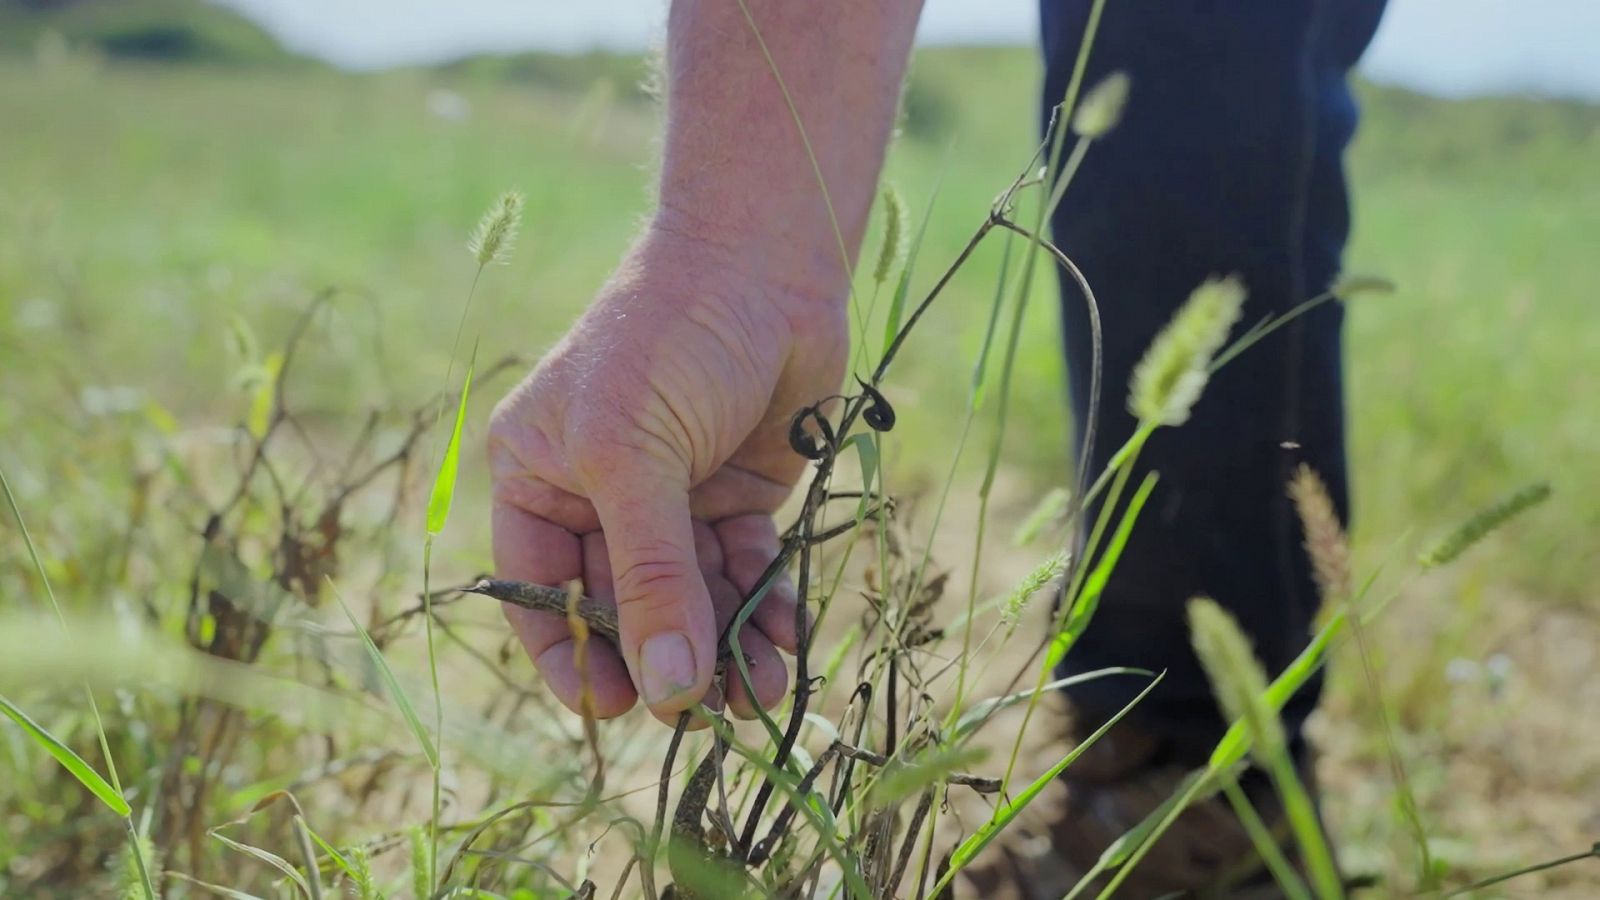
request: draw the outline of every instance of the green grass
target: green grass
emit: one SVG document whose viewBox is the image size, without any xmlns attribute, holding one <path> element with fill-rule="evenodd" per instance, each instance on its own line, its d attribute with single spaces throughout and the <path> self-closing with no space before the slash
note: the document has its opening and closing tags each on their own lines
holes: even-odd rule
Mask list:
<svg viewBox="0 0 1600 900">
<path fill-rule="evenodd" d="M 484 358 L 511 351 L 536 354 L 584 302 L 623 247 L 645 206 L 653 120 L 647 112 L 619 105 L 596 112 L 581 96 L 471 79 L 455 85 L 474 106 L 467 122 L 442 121 L 426 112 L 434 79 L 420 72 L 362 79 L 306 71 L 267 77 L 231 70 L 118 69 L 102 74 L 50 71 L 13 61 L 0 63 L 0 106 L 12 128 L 0 151 L 0 293 L 10 313 L 0 324 L 0 347 L 34 373 L 72 357 L 94 384 L 133 386 L 182 413 L 226 418 L 234 398 L 212 388 L 226 365 L 220 336 L 237 316 L 270 338 L 285 331 L 303 298 L 328 285 L 350 286 L 372 299 L 346 305 L 352 333 L 384 338 L 377 366 L 351 366 L 329 404 L 376 389 L 413 397 L 443 370 L 448 347 L 421 339 L 449 326 L 470 261 L 460 250 L 462 226 L 507 185 L 528 192 L 526 237 L 512 265 L 475 310 L 468 329 L 485 334 Z M 1586 448 L 1600 445 L 1600 420 L 1582 409 L 1599 376 L 1585 363 L 1595 312 L 1585 298 L 1595 270 L 1584 245 L 1600 224 L 1600 184 L 1582 166 L 1600 143 L 1600 111 L 1570 104 L 1494 101 L 1453 104 L 1367 88 L 1364 130 L 1353 157 L 1357 224 L 1349 268 L 1392 277 L 1401 291 L 1354 305 L 1349 328 L 1358 535 L 1392 535 L 1404 526 L 1431 528 L 1516 482 L 1579 475 Z M 1005 179 L 1002 166 L 1031 148 L 1034 59 L 1023 52 L 949 50 L 916 61 L 917 95 L 938 97 L 944 123 L 929 138 L 902 140 L 886 173 L 920 217 L 930 185 L 944 175 L 923 258 L 948 260 Z M 1021 425 L 1007 452 L 1010 463 L 1042 478 L 1065 470 L 1057 436 L 1064 432 L 1051 283 L 1028 310 L 1013 399 Z M 966 373 L 920 362 L 973 356 L 998 259 L 991 247 L 961 274 L 907 361 L 903 404 L 937 409 L 965 390 Z M 1552 601 L 1584 597 L 1583 539 L 1600 529 L 1600 505 L 1583 502 L 1581 482 L 1502 572 Z M 0 402 L 0 424 L 12 428 L 32 402 L 59 401 L 43 378 Z M 1435 335 L 1451 352 L 1429 353 Z"/>
<path fill-rule="evenodd" d="M 478 371 L 509 352 L 534 357 L 561 334 L 624 248 L 647 204 L 655 115 L 626 89 L 630 61 L 486 66 L 354 78 L 314 68 L 269 70 L 106 65 L 68 58 L 0 57 L 0 435 L 0 455 L 67 608 L 128 618 L 182 590 L 191 559 L 162 556 L 164 547 L 194 554 L 202 509 L 174 500 L 145 509 L 141 478 L 176 470 L 214 503 L 230 484 L 204 426 L 245 423 L 259 395 L 261 348 L 278 349 L 312 296 L 330 285 L 343 290 L 295 363 L 292 388 L 311 429 L 344 434 L 371 403 L 419 404 L 437 395 L 474 267 L 464 236 L 487 204 L 507 188 L 527 195 L 517 253 L 480 286 L 463 331 L 482 338 Z M 1401 748 L 1410 754 L 1421 805 L 1459 872 L 1478 876 L 1571 851 L 1583 819 L 1559 803 L 1600 771 L 1591 753 L 1540 772 L 1515 754 L 1513 734 L 1546 734 L 1582 683 L 1543 666 L 1548 645 L 1519 639 L 1526 622 L 1561 621 L 1578 642 L 1596 633 L 1592 554 L 1600 529 L 1594 336 L 1600 329 L 1593 236 L 1600 233 L 1600 109 L 1581 105 L 1513 100 L 1448 103 L 1365 86 L 1363 131 L 1351 159 L 1357 222 L 1348 268 L 1391 277 L 1400 290 L 1351 303 L 1348 335 L 1357 554 L 1367 572 L 1405 532 L 1429 540 L 1516 485 L 1550 480 L 1553 500 L 1396 603 L 1373 628 L 1391 661 Z M 918 55 L 905 128 L 886 172 L 920 223 L 934 183 L 942 186 L 919 256 L 914 298 L 957 251 L 1034 145 L 1035 54 L 1019 50 L 939 50 Z M 887 389 L 900 421 L 883 461 L 897 492 L 940 483 L 949 462 L 949 410 L 964 410 L 999 271 L 1001 241 L 990 242 L 956 278 L 898 364 Z M 1037 285 L 1019 334 L 991 552 L 1044 489 L 1069 479 L 1052 277 Z M 1333 803 L 1337 843 L 1378 871 L 1404 870 L 1386 848 L 1405 844 L 1401 819 L 1362 791 L 1386 772 L 1382 737 L 1361 724 L 1359 678 L 1338 676 L 1328 713 L 1336 780 L 1353 787 Z M 486 480 L 477 442 L 502 380 L 476 387 L 464 424 L 455 517 L 433 552 L 455 577 L 487 569 Z M 0 871 L 32 872 L 75 825 L 66 790 L 0 776 L 0 805 L 33 825 L 0 840 Z M 112 743 L 138 809 L 162 775 L 136 724 L 166 701 L 128 697 L 117 708 Z M 75 690 L 0 685 L 45 728 L 85 753 L 95 739 Z M 1527 673 L 1504 695 L 1478 695 L 1442 679 L 1445 661 L 1503 650 Z M 8 537 L 0 542 L 0 597 L 36 597 L 27 555 Z M 354 562 L 393 579 L 396 607 L 415 594 L 415 560 L 401 555 Z M 412 696 L 426 684 L 427 658 L 414 647 L 384 648 Z M 1501 809 L 1472 779 L 1481 772 L 1508 773 L 1530 799 Z M 0 773 L 46 776 L 45 761 L 0 741 Z M 472 110 L 461 122 L 430 114 L 430 93 L 454 89 Z M 395 822 L 326 824 L 309 811 L 311 823 L 340 842 Z M 117 821 L 102 848 L 76 847 L 80 878 L 123 837 Z M 956 472 L 968 496 L 983 477 L 984 455 L 972 451 Z M 228 787 L 237 804 L 268 789 L 265 771 Z M 986 578 L 1009 584 L 1025 569 L 985 560 Z M 1552 874 L 1554 885 L 1589 885 L 1577 866 Z M 237 805 L 216 810 L 211 825 L 241 813 Z M 966 536 L 949 559 L 971 556 Z"/>
</svg>

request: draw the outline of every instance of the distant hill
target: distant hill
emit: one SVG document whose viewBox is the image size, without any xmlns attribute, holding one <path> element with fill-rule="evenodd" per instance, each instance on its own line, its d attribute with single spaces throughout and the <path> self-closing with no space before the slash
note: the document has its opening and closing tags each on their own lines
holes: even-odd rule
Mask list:
<svg viewBox="0 0 1600 900">
<path fill-rule="evenodd" d="M 70 48 L 91 50 L 113 59 L 262 66 L 312 63 L 288 51 L 268 33 L 241 15 L 200 0 L 0 0 L 0 52 L 30 52 L 50 34 L 59 35 Z"/>
<path fill-rule="evenodd" d="M 653 63 L 647 55 L 596 50 L 577 54 L 563 54 L 545 51 L 530 51 L 518 53 L 474 55 L 432 67 L 435 71 L 460 77 L 525 84 L 547 89 L 581 93 L 608 82 L 621 100 L 644 100 L 648 95 L 648 85 L 653 75 Z"/>
</svg>

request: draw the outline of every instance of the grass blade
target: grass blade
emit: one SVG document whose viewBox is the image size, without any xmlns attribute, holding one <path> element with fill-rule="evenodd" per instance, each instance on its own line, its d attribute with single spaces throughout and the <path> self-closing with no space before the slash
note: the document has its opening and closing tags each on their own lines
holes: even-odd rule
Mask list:
<svg viewBox="0 0 1600 900">
<path fill-rule="evenodd" d="M 1076 897 L 1106 871 L 1125 868 L 1137 863 L 1153 844 L 1190 804 L 1221 789 L 1223 776 L 1243 759 L 1250 746 L 1251 737 L 1244 723 L 1236 720 L 1214 749 L 1206 767 L 1193 772 L 1182 788 L 1106 849 L 1096 863 L 1067 897 Z M 1299 656 L 1269 684 L 1262 696 L 1275 715 L 1321 666 L 1334 639 L 1342 633 L 1348 622 L 1348 612 L 1341 610 L 1333 614 Z M 1119 872 L 1101 896 L 1106 895 L 1120 884 L 1124 874 Z"/>
<path fill-rule="evenodd" d="M 130 807 L 120 793 L 69 747 L 41 726 L 5 697 L 0 694 L 0 710 L 26 732 L 33 741 L 53 757 L 86 788 L 119 816 L 126 817 L 130 814 Z"/>
<path fill-rule="evenodd" d="M 194 885 L 228 900 L 266 900 L 256 895 L 203 881 L 175 871 L 168 874 L 183 881 Z"/>
<path fill-rule="evenodd" d="M 477 348 L 475 344 L 462 390 L 459 397 L 453 428 L 431 491 L 427 508 L 426 528 L 429 535 L 436 535 L 442 532 L 451 510 L 457 479 L 461 438 L 475 367 Z"/>
<path fill-rule="evenodd" d="M 1289 900 L 1309 900 L 1310 894 L 1303 880 L 1284 855 L 1281 847 L 1231 773 L 1224 776 L 1223 791 L 1228 801 L 1269 871 Z"/>
<path fill-rule="evenodd" d="M 306 869 L 306 878 L 310 900 L 323 900 L 324 894 L 320 879 L 315 847 L 311 838 L 311 832 L 303 817 L 297 813 L 292 818 L 295 834 Z"/>
<path fill-rule="evenodd" d="M 300 817 L 296 816 L 297 824 L 304 829 L 305 833 L 310 839 L 322 852 L 326 853 L 332 862 L 336 866 L 354 883 L 358 883 L 362 877 L 359 869 L 343 854 L 319 835 Z"/>
<path fill-rule="evenodd" d="M 336 600 L 352 626 L 361 638 L 368 655 L 377 669 L 385 685 L 415 736 L 429 764 L 437 768 L 439 758 L 436 748 L 427 731 L 381 652 L 345 602 L 333 581 L 330 577 L 328 581 Z"/>
<path fill-rule="evenodd" d="M 929 894 L 937 897 L 964 865 L 971 861 L 1057 777 L 1063 772 L 1151 692 L 1165 676 L 1161 672 L 1136 697 L 1059 761 L 1035 779 L 1015 797 L 998 807 L 991 819 L 960 844 L 951 856 L 947 870 Z"/>
<path fill-rule="evenodd" d="M 1052 639 L 1046 670 L 1052 670 L 1062 660 L 1088 626 L 1097 608 L 1099 599 L 1131 535 L 1131 531 L 1158 480 L 1156 473 L 1150 472 L 1146 477 L 1129 502 L 1111 539 L 1072 604 L 1065 627 Z"/>
<path fill-rule="evenodd" d="M 861 475 L 861 495 L 856 512 L 856 520 L 858 524 L 865 520 L 870 504 L 872 491 L 879 469 L 879 454 L 876 439 L 878 435 L 874 432 L 854 435 L 845 441 L 842 450 L 854 445 L 857 452 Z"/>
<path fill-rule="evenodd" d="M 1334 613 L 1309 644 L 1284 671 L 1269 684 L 1263 697 L 1276 714 L 1322 665 L 1333 640 L 1341 634 L 1349 621 L 1349 615 L 1344 609 Z M 1241 761 L 1248 750 L 1251 741 L 1248 731 L 1242 722 L 1234 722 L 1211 754 L 1209 765 L 1211 769 L 1222 769 Z"/>
<path fill-rule="evenodd" d="M 231 839 L 219 833 L 216 829 L 211 829 L 208 834 L 232 850 L 247 855 L 280 871 L 287 877 L 307 896 L 311 896 L 311 890 L 305 878 L 296 867 L 283 858 L 269 851 Z"/>
<path fill-rule="evenodd" d="M 272 353 L 264 360 L 257 375 L 258 381 L 252 392 L 249 410 L 247 417 L 247 429 L 251 436 L 259 441 L 264 438 L 270 426 L 277 400 L 277 391 L 285 360 L 282 353 Z"/>
<path fill-rule="evenodd" d="M 1108 667 L 1053 680 L 1038 688 L 985 699 L 966 709 L 954 726 L 951 740 L 961 740 L 974 731 L 992 716 L 1021 702 L 1050 692 L 1105 677 L 1117 675 L 1134 675 L 1152 677 L 1156 674 L 1148 670 L 1129 667 Z"/>
<path fill-rule="evenodd" d="M 1257 763 L 1269 773 L 1313 880 L 1317 896 L 1324 898 L 1343 898 L 1343 889 L 1313 803 L 1297 772 L 1278 713 L 1266 700 L 1266 676 L 1250 645 L 1249 640 L 1232 615 L 1210 598 L 1198 597 L 1189 602 L 1188 613 L 1194 649 L 1222 709 L 1231 718 L 1243 722 L 1249 730 Z"/>
</svg>

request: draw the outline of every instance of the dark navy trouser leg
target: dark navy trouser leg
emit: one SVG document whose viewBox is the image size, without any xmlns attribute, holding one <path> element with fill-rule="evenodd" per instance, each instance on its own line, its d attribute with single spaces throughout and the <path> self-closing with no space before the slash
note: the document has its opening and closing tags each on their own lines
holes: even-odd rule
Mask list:
<svg viewBox="0 0 1600 900">
<path fill-rule="evenodd" d="M 1357 121 L 1346 77 L 1376 28 L 1384 0 L 1110 0 L 1092 48 L 1086 85 L 1120 69 L 1131 76 L 1131 95 L 1120 126 L 1090 150 L 1052 222 L 1056 242 L 1080 265 L 1098 296 L 1104 329 L 1105 390 L 1090 469 L 1097 473 L 1134 430 L 1125 402 L 1130 373 L 1152 339 L 1194 287 L 1209 276 L 1237 273 L 1247 288 L 1244 323 L 1280 312 L 1328 288 L 1338 273 L 1350 220 L 1341 158 Z M 1286 327 L 1231 362 L 1212 379 L 1188 424 L 1156 432 L 1139 462 L 1162 475 L 1090 627 L 1063 667 L 1064 675 L 1116 664 L 1168 670 L 1166 681 L 1133 714 L 1144 727 L 1195 753 L 1204 753 L 1221 734 L 1222 722 L 1189 643 L 1184 604 L 1197 593 L 1213 597 L 1239 618 L 1271 675 L 1280 671 L 1307 645 L 1318 601 L 1285 485 L 1300 462 L 1310 464 L 1327 482 L 1342 517 L 1347 513 L 1339 307 L 1334 303 Z M 1043 118 L 1065 93 L 1091 3 L 1087 0 L 1041 0 L 1046 69 Z M 1088 410 L 1089 325 L 1077 289 L 1064 283 L 1062 302 L 1072 408 L 1080 424 Z M 1091 717 L 1108 715 L 1132 698 L 1143 683 L 1115 677 L 1074 689 L 1075 704 Z M 1319 696 L 1320 679 L 1292 701 L 1284 716 L 1295 735 Z"/>
</svg>

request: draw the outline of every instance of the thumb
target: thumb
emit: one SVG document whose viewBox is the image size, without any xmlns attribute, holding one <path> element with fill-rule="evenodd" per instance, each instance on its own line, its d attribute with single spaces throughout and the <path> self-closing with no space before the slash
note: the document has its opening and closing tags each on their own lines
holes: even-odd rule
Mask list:
<svg viewBox="0 0 1600 900">
<path fill-rule="evenodd" d="M 696 557 L 686 478 L 668 473 L 639 471 L 626 474 L 614 472 L 590 494 L 606 539 L 618 611 L 621 651 L 642 699 L 659 718 L 675 715 L 702 698 L 709 689 L 716 655 L 716 623 L 714 609 Z"/>
</svg>

